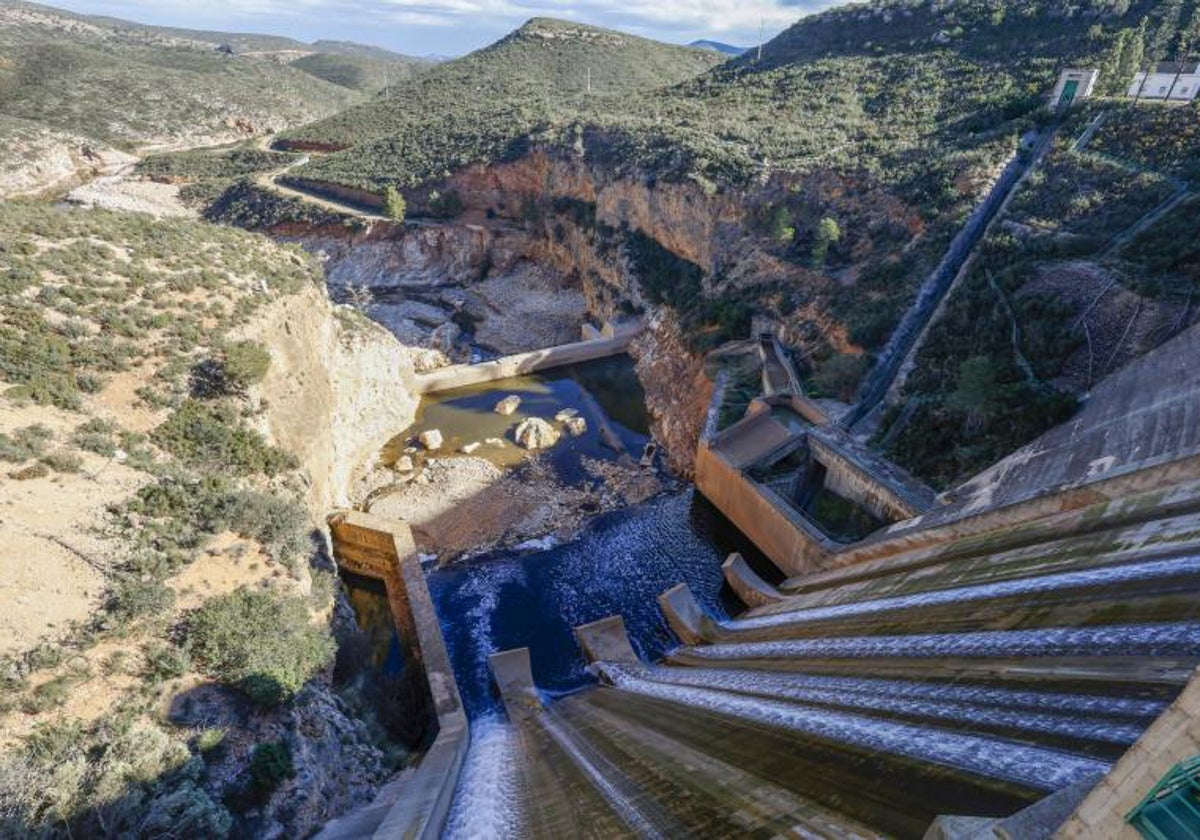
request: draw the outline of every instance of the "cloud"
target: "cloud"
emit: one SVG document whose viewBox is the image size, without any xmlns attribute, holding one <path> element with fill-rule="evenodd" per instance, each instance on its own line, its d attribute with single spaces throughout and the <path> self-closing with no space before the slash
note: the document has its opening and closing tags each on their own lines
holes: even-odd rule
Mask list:
<svg viewBox="0 0 1200 840">
<path fill-rule="evenodd" d="M 310 40 L 327 37 L 348 38 L 417 53 L 460 53 L 496 40 L 526 19 L 535 16 L 559 17 L 621 29 L 668 42 L 683 43 L 702 37 L 714 37 L 747 45 L 756 44 L 761 30 L 768 39 L 806 13 L 832 5 L 832 0 L 207 0 L 198 4 L 195 0 L 59 0 L 73 10 L 119 16 L 149 23 L 283 34 Z"/>
</svg>

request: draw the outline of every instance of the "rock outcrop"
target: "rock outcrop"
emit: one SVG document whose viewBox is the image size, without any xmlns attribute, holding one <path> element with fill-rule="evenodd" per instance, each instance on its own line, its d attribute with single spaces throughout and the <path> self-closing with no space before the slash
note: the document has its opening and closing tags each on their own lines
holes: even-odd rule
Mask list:
<svg viewBox="0 0 1200 840">
<path fill-rule="evenodd" d="M 645 390 L 647 407 L 652 415 L 654 436 L 664 449 L 667 468 L 679 476 L 690 480 L 693 474 L 695 454 L 714 386 L 704 372 L 702 359 L 687 351 L 682 333 L 676 320 L 668 314 L 660 313 L 645 332 L 634 341 L 630 352 L 635 358 L 637 372 Z"/>
<path fill-rule="evenodd" d="M 413 382 L 413 354 L 381 327 L 352 310 L 332 306 L 323 288 L 315 286 L 273 303 L 244 330 L 244 334 L 266 344 L 273 359 L 264 381 L 254 391 L 264 409 L 259 420 L 263 431 L 276 444 L 296 455 L 308 474 L 307 502 L 319 522 L 335 507 L 350 505 L 350 486 L 363 465 L 370 463 L 384 442 L 413 421 L 419 401 Z"/>
</svg>

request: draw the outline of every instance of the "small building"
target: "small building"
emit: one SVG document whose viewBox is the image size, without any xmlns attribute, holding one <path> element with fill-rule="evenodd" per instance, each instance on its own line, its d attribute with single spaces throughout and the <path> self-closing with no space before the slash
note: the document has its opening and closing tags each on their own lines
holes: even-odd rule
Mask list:
<svg viewBox="0 0 1200 840">
<path fill-rule="evenodd" d="M 1065 110 L 1077 102 L 1087 99 L 1092 96 L 1099 73 L 1099 69 L 1087 69 L 1069 68 L 1061 71 L 1056 85 L 1051 95 L 1049 102 L 1051 107 L 1057 110 Z"/>
<path fill-rule="evenodd" d="M 1152 72 L 1137 72 L 1128 90 L 1128 96 L 1140 99 L 1187 102 L 1195 99 L 1200 92 L 1200 63 L 1194 62 L 1170 62 L 1157 64 Z"/>
</svg>

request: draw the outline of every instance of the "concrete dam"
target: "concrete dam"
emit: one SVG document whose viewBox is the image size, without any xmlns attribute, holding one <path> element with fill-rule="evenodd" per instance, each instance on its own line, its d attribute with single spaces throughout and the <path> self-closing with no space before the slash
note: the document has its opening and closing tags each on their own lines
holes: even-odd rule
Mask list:
<svg viewBox="0 0 1200 840">
<path fill-rule="evenodd" d="M 871 451 L 804 394 L 797 378 L 763 342 L 763 395 L 724 430 L 711 423 L 700 445 L 695 486 L 776 568 L 730 554 L 720 570 L 738 606 L 719 611 L 681 578 L 647 598 L 672 633 L 670 646 L 649 652 L 619 612 L 574 626 L 578 661 L 593 677 L 581 690 L 551 693 L 537 683 L 538 644 L 490 651 L 490 686 L 503 711 L 469 715 L 406 523 L 343 512 L 330 523 L 341 565 L 384 581 L 408 656 L 424 670 L 433 738 L 422 760 L 385 788 L 373 805 L 327 825 L 324 837 L 874 837 L 991 838 L 1196 836 L 1142 833 L 1162 815 L 1173 769 L 1200 752 L 1200 512 L 1200 390 L 1200 329 L 1191 329 L 1097 386 L 1076 416 L 957 488 L 938 494 Z M 593 556 L 594 575 L 606 574 L 606 556 Z"/>
</svg>

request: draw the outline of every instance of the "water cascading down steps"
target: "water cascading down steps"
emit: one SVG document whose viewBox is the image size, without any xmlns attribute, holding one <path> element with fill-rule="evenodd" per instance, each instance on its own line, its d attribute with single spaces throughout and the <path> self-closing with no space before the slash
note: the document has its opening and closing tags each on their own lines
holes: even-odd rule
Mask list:
<svg viewBox="0 0 1200 840">
<path fill-rule="evenodd" d="M 1200 584 L 1200 553 L 1186 539 L 1140 551 L 1110 534 L 1104 548 L 1081 551 L 1079 538 L 920 565 L 898 560 L 865 576 L 853 569 L 792 579 L 777 588 L 763 582 L 736 556 L 725 564 L 727 579 L 753 606 L 733 621 L 706 616 L 684 584 L 659 597 L 666 621 L 684 643 L 653 665 L 637 658 L 619 615 L 575 629 L 579 643 L 600 685 L 548 702 L 534 686 L 528 650 L 506 651 L 491 660 L 509 721 L 487 723 L 507 733 L 520 782 L 508 787 L 522 836 L 687 836 L 920 837 L 938 815 L 963 813 L 1003 819 L 1061 790 L 1087 791 L 1163 712 L 1200 663 L 1200 624 L 1193 611 Z M 460 800 L 455 813 L 469 825 L 469 803 Z"/>
</svg>

